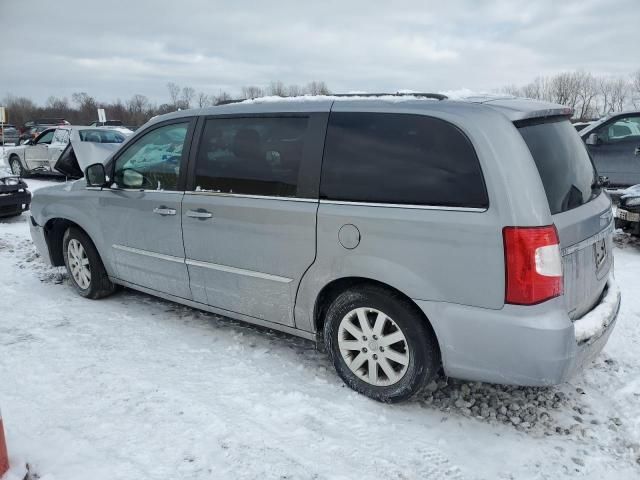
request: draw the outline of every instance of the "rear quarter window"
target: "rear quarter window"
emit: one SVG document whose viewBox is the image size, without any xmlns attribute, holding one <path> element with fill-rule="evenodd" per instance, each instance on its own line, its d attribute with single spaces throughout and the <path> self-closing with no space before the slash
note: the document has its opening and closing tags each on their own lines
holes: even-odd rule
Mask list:
<svg viewBox="0 0 640 480">
<path fill-rule="evenodd" d="M 323 199 L 358 202 L 436 206 L 486 208 L 489 203 L 480 165 L 470 140 L 455 126 L 442 120 L 421 115 L 401 114 L 337 112 L 331 114 L 327 134 L 322 170 L 320 195 Z"/>
<path fill-rule="evenodd" d="M 565 117 L 515 122 L 531 153 L 536 165 L 545 190 L 551 213 L 555 214 L 564 212 L 580 206 L 588 202 L 599 194 L 601 189 L 597 181 L 597 174 L 586 147 L 575 129 Z"/>
</svg>

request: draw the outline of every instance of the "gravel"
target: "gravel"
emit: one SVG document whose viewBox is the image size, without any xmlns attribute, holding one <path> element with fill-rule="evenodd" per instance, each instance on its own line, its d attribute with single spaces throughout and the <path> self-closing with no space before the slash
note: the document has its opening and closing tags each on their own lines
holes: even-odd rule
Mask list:
<svg viewBox="0 0 640 480">
<path fill-rule="evenodd" d="M 568 394 L 555 387 L 546 388 L 497 385 L 478 382 L 466 382 L 443 377 L 429 384 L 417 401 L 427 408 L 434 408 L 447 413 L 452 412 L 484 422 L 510 425 L 520 431 L 535 432 L 546 435 L 577 435 L 588 436 L 589 430 L 585 424 L 597 424 L 599 420 L 588 418 L 591 414 L 586 406 L 581 403 L 581 397 L 586 394 L 582 388 L 576 388 L 574 393 Z M 608 424 L 614 429 L 623 424 L 619 418 L 610 418 Z"/>
</svg>

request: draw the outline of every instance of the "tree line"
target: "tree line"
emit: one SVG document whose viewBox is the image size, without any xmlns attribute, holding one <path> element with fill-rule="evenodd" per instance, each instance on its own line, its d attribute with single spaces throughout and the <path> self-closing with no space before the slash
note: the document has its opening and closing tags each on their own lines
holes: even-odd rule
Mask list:
<svg viewBox="0 0 640 480">
<path fill-rule="evenodd" d="M 504 93 L 566 105 L 574 110 L 574 118 L 580 120 L 593 120 L 612 113 L 629 109 L 640 109 L 640 69 L 629 76 L 621 76 L 617 77 L 598 75 L 583 71 L 564 72 L 550 76 L 541 76 L 524 86 L 511 85 L 500 89 Z"/>
<path fill-rule="evenodd" d="M 248 99 L 274 95 L 282 97 L 304 95 L 325 95 L 331 92 L 324 81 L 312 81 L 305 85 L 286 85 L 281 81 L 272 81 L 265 87 L 253 85 L 243 86 L 239 96 L 233 97 L 229 92 L 221 90 L 216 94 L 198 92 L 192 87 L 179 85 L 173 82 L 167 83 L 168 102 L 159 104 L 154 103 L 145 95 L 135 94 L 127 101 L 119 99 L 109 102 L 100 101 L 86 92 L 73 93 L 70 99 L 66 97 L 50 96 L 43 105 L 39 105 L 29 98 L 9 94 L 0 103 L 8 109 L 8 122 L 19 127 L 31 120 L 50 118 L 64 118 L 72 124 L 79 125 L 88 124 L 97 120 L 97 108 L 105 108 L 107 119 L 120 120 L 126 125 L 140 126 L 154 116 L 172 112 L 180 109 L 201 108 L 212 106 L 234 99 Z"/>
<path fill-rule="evenodd" d="M 26 97 L 7 95 L 0 104 L 7 107 L 10 123 L 20 126 L 27 121 L 42 118 L 64 118 L 73 124 L 86 124 L 97 120 L 97 108 L 104 108 L 108 119 L 119 119 L 126 125 L 141 125 L 154 116 L 182 109 L 199 108 L 215 105 L 234 99 L 246 99 L 273 96 L 325 95 L 331 93 L 324 81 L 312 81 L 305 85 L 286 85 L 281 81 L 271 81 L 267 86 L 249 85 L 241 87 L 239 96 L 233 97 L 229 92 L 221 90 L 216 94 L 198 91 L 189 86 L 181 86 L 172 81 L 167 84 L 168 99 L 167 103 L 155 104 L 144 94 L 135 94 L 129 100 L 123 101 L 119 99 L 111 102 L 102 102 L 85 92 L 73 93 L 70 98 L 50 96 L 43 106 Z M 533 99 L 543 100 L 568 106 L 574 110 L 574 119 L 587 120 L 598 118 L 614 112 L 633 108 L 640 109 L 640 70 L 627 77 L 616 77 L 597 75 L 580 70 L 560 73 L 550 76 L 540 76 L 524 86 L 511 85 L 501 88 L 500 92 Z"/>
</svg>

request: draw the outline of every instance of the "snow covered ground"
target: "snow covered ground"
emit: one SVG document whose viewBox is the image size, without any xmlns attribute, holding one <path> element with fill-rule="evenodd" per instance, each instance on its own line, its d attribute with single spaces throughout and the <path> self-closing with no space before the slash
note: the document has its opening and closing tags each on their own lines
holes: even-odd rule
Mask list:
<svg viewBox="0 0 640 480">
<path fill-rule="evenodd" d="M 624 296 L 618 324 L 605 350 L 590 368 L 565 385 L 551 389 L 526 389 L 441 380 L 419 399 L 394 407 L 373 402 L 349 390 L 337 377 L 327 359 L 307 341 L 247 325 L 127 290 L 100 301 L 85 300 L 73 292 L 62 269 L 51 269 L 38 260 L 28 232 L 28 214 L 0 223 L 0 402 L 13 468 L 7 478 L 20 479 L 26 463 L 42 480 L 105 479 L 358 479 L 556 479 L 561 478 L 640 479 L 640 242 L 618 233 L 616 239 L 616 278 Z M 32 191 L 54 181 L 28 179 Z"/>
</svg>

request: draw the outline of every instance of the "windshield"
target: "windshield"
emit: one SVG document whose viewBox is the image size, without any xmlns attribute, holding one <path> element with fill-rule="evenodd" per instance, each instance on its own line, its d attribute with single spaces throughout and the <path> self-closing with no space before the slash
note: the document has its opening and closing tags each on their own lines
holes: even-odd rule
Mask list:
<svg viewBox="0 0 640 480">
<path fill-rule="evenodd" d="M 584 144 L 573 126 L 565 117 L 561 118 L 515 122 L 532 155 L 540 175 L 547 197 L 550 209 L 552 214 L 561 213 L 580 206 L 588 202 L 599 194 L 601 190 L 595 168 Z"/>
</svg>

